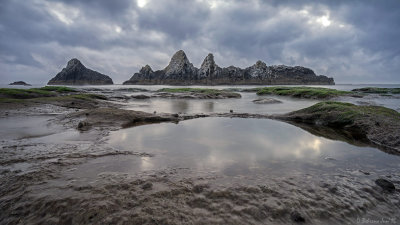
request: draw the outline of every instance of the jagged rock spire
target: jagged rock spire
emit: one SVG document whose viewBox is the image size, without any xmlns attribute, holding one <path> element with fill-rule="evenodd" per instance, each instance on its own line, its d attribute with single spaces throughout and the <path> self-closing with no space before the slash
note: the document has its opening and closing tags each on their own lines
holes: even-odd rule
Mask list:
<svg viewBox="0 0 400 225">
<path fill-rule="evenodd" d="M 153 73 L 153 72 L 152 68 L 148 65 L 145 66 L 140 69 L 139 73 L 145 75 L 149 75 Z"/>
<path fill-rule="evenodd" d="M 199 76 L 200 78 L 209 77 L 213 76 L 218 69 L 219 68 L 217 64 L 215 63 L 213 54 L 209 53 L 204 60 L 199 70 Z"/>
<path fill-rule="evenodd" d="M 166 76 L 174 75 L 178 75 L 193 74 L 196 72 L 196 68 L 193 65 L 188 59 L 184 51 L 183 50 L 179 50 L 173 55 L 169 64 L 164 70 Z"/>
<path fill-rule="evenodd" d="M 84 67 L 84 66 L 78 59 L 74 58 L 68 61 L 66 69 L 68 69 L 76 67 Z"/>
<path fill-rule="evenodd" d="M 249 75 L 254 78 L 256 77 L 260 78 L 264 78 L 268 76 L 269 76 L 270 73 L 268 68 L 266 64 L 260 60 L 258 60 L 255 64 L 250 67 L 247 68 L 248 72 Z"/>
</svg>

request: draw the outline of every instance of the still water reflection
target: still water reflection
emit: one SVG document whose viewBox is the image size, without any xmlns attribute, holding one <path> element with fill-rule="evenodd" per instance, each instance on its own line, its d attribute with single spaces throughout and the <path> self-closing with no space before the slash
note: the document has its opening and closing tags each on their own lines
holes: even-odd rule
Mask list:
<svg viewBox="0 0 400 225">
<path fill-rule="evenodd" d="M 367 147 L 362 148 L 338 141 L 329 140 L 321 137 L 315 136 L 301 129 L 285 123 L 271 120 L 258 119 L 220 118 L 205 118 L 185 121 L 178 124 L 166 123 L 137 127 L 116 131 L 111 134 L 108 141 L 110 146 L 123 150 L 151 153 L 155 156 L 142 158 L 122 156 L 97 159 L 88 168 L 96 169 L 98 173 L 106 171 L 110 172 L 129 172 L 159 169 L 170 167 L 180 167 L 189 168 L 201 171 L 217 171 L 232 176 L 256 173 L 270 173 L 283 174 L 295 172 L 323 171 L 328 172 L 334 172 L 339 169 L 360 169 L 369 171 L 381 168 L 390 169 L 398 169 L 400 161 L 398 156 L 389 155 L 376 149 Z"/>
<path fill-rule="evenodd" d="M 168 113 L 209 113 L 214 112 L 221 113 L 228 112 L 231 110 L 241 113 L 257 113 L 264 114 L 285 113 L 307 107 L 319 102 L 318 100 L 308 99 L 298 99 L 287 97 L 277 96 L 273 96 L 272 97 L 279 100 L 283 103 L 275 104 L 255 104 L 253 100 L 267 97 L 271 97 L 271 96 L 258 96 L 254 93 L 240 93 L 243 97 L 239 99 L 184 99 L 162 98 L 155 98 L 140 100 L 133 100 L 128 102 L 126 108 L 132 110 L 136 110 L 150 112 L 155 112 L 153 111 Z M 137 95 L 137 93 L 133 94 L 126 94 L 129 95 Z"/>
</svg>

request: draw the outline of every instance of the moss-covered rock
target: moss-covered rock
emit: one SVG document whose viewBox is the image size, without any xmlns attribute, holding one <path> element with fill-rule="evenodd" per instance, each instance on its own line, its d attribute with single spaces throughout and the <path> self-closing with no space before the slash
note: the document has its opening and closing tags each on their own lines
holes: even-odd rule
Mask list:
<svg viewBox="0 0 400 225">
<path fill-rule="evenodd" d="M 5 88 L 0 88 L 0 97 L 5 98 L 25 99 L 32 98 L 42 97 L 46 97 L 55 96 L 56 94 L 50 91 L 37 89 L 36 88 L 32 89 L 23 89 Z"/>
<path fill-rule="evenodd" d="M 25 99 L 36 98 L 45 97 L 51 97 L 56 96 L 60 93 L 65 93 L 76 92 L 76 90 L 71 88 L 60 86 L 44 86 L 46 87 L 38 88 L 25 89 L 7 88 L 0 88 L 0 98 L 4 98 Z"/>
<path fill-rule="evenodd" d="M 53 91 L 61 93 L 76 92 L 78 91 L 76 90 L 75 89 L 63 86 L 44 86 L 46 87 L 38 88 L 38 90 L 51 91 Z"/>
<path fill-rule="evenodd" d="M 400 88 L 386 88 L 370 87 L 366 87 L 364 88 L 354 89 L 351 91 L 356 92 L 365 93 L 382 94 L 400 94 Z"/>
<path fill-rule="evenodd" d="M 273 87 L 267 87 L 255 89 L 253 90 L 256 90 L 257 95 L 275 95 L 288 96 L 301 98 L 324 99 L 330 98 L 347 95 L 351 95 L 352 93 L 353 92 L 344 91 L 333 89 L 326 88 L 310 87 L 289 87 L 275 86 Z"/>
<path fill-rule="evenodd" d="M 400 113 L 394 110 L 379 106 L 360 106 L 349 103 L 335 102 L 328 101 L 324 102 L 318 103 L 310 107 L 289 113 L 288 114 L 275 116 L 275 118 L 300 123 L 310 124 L 320 126 L 324 126 L 340 130 L 344 132 L 350 132 L 355 139 L 365 139 L 379 146 L 392 149 L 400 153 Z"/>
</svg>

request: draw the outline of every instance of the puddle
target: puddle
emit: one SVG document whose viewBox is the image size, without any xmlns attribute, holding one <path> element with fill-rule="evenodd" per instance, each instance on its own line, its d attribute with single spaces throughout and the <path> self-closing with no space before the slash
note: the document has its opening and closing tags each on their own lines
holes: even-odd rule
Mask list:
<svg viewBox="0 0 400 225">
<path fill-rule="evenodd" d="M 260 173 L 268 173 L 278 176 L 299 173 L 305 174 L 338 173 L 344 170 L 360 170 L 370 172 L 376 170 L 398 170 L 400 163 L 399 157 L 387 154 L 376 149 L 368 147 L 358 147 L 339 141 L 335 141 L 316 136 L 294 126 L 278 121 L 260 119 L 220 118 L 204 118 L 172 124 L 167 123 L 130 128 L 112 132 L 107 143 L 112 147 L 124 151 L 144 152 L 154 155 L 153 157 L 119 156 L 109 156 L 91 160 L 87 163 L 79 166 L 74 173 L 78 176 L 92 177 L 104 172 L 119 173 L 134 173 L 139 171 L 158 170 L 166 168 L 189 168 L 193 170 L 217 172 L 227 176 L 251 176 Z"/>
</svg>

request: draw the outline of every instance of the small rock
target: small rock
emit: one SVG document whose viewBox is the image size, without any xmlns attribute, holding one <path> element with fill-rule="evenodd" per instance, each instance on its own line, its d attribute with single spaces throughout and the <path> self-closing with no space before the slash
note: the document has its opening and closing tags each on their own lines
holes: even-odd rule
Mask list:
<svg viewBox="0 0 400 225">
<path fill-rule="evenodd" d="M 131 98 L 140 99 L 146 99 L 150 98 L 150 96 L 144 95 L 135 95 L 131 96 Z"/>
<path fill-rule="evenodd" d="M 261 98 L 263 99 L 259 99 L 253 100 L 253 103 L 260 104 L 269 104 L 282 103 L 281 101 L 271 98 Z"/>
<path fill-rule="evenodd" d="M 179 118 L 179 114 L 172 114 L 172 116 L 177 118 L 178 116 Z"/>
<path fill-rule="evenodd" d="M 84 123 L 83 122 L 79 122 L 78 125 L 78 129 L 81 129 L 84 125 Z"/>
<path fill-rule="evenodd" d="M 145 190 L 151 190 L 153 185 L 152 183 L 148 182 L 146 182 L 146 183 L 142 185 L 142 189 Z"/>
<path fill-rule="evenodd" d="M 193 192 L 198 193 L 200 193 L 204 191 L 204 189 L 208 188 L 210 186 L 206 184 L 197 184 L 199 185 L 195 185 L 193 188 Z"/>
<path fill-rule="evenodd" d="M 328 189 L 330 193 L 334 194 L 337 193 L 338 189 L 337 187 L 329 187 Z"/>
<path fill-rule="evenodd" d="M 85 129 L 88 125 L 89 127 L 89 123 L 85 121 L 81 121 L 78 123 L 78 127 L 76 127 L 80 130 L 81 130 Z"/>
<path fill-rule="evenodd" d="M 155 111 L 152 113 L 156 114 L 158 112 Z"/>
<path fill-rule="evenodd" d="M 301 223 L 305 222 L 305 218 L 298 212 L 297 211 L 293 211 L 290 215 L 290 217 L 292 220 L 292 221 L 296 222 Z"/>
<path fill-rule="evenodd" d="M 358 171 L 362 173 L 365 175 L 370 175 L 370 172 L 365 171 L 361 170 Z"/>
<path fill-rule="evenodd" d="M 327 160 L 334 161 L 335 159 L 331 157 L 326 157 L 323 159 Z"/>
<path fill-rule="evenodd" d="M 395 187 L 393 183 L 392 182 L 385 179 L 380 178 L 380 179 L 375 180 L 375 183 L 383 189 L 384 191 L 393 192 L 395 191 Z"/>
<path fill-rule="evenodd" d="M 230 113 L 233 113 L 233 110 L 231 108 Z"/>
</svg>

